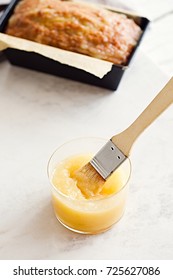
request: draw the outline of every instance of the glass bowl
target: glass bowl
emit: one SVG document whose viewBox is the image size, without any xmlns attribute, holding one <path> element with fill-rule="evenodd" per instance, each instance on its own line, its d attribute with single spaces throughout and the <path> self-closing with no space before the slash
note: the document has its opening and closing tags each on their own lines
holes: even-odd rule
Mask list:
<svg viewBox="0 0 173 280">
<path fill-rule="evenodd" d="M 95 155 L 98 151 L 101 148 L 105 145 L 108 140 L 98 138 L 94 138 L 83 138 L 75 139 L 60 146 L 52 155 L 48 163 L 48 175 L 51 186 L 52 201 L 55 214 L 58 221 L 62 224 L 67 228 L 73 231 L 84 234 L 97 234 L 105 231 L 112 227 L 115 223 L 119 221 L 123 215 L 125 209 L 127 197 L 129 181 L 131 173 L 131 163 L 128 158 L 115 172 L 121 175 L 120 185 L 117 192 L 112 194 L 97 198 L 85 199 L 80 200 L 67 195 L 60 191 L 58 187 L 54 185 L 52 180 L 54 172 L 58 165 L 63 161 L 68 158 L 72 156 L 83 154 L 91 154 Z"/>
</svg>

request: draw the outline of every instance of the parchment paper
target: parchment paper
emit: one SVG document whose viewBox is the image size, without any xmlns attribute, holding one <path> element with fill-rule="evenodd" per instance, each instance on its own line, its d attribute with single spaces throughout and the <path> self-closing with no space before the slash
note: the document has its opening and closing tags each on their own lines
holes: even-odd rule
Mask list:
<svg viewBox="0 0 173 280">
<path fill-rule="evenodd" d="M 30 52 L 34 52 L 42 55 L 46 57 L 50 58 L 63 64 L 69 65 L 83 70 L 92 74 L 100 78 L 101 78 L 111 70 L 113 63 L 109 62 L 84 55 L 68 51 L 53 47 L 41 44 L 27 40 L 19 38 L 2 33 L 0 33 L 0 51 L 5 50 L 3 49 L 11 48 L 25 51 Z"/>
</svg>

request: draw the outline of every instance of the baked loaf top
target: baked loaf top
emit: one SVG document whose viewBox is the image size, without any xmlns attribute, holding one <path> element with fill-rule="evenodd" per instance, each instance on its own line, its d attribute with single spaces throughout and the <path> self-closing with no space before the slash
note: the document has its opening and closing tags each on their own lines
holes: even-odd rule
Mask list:
<svg viewBox="0 0 173 280">
<path fill-rule="evenodd" d="M 125 15 L 109 11 L 105 9 L 99 8 L 82 3 L 76 2 L 56 0 L 23 0 L 18 3 L 10 19 L 7 26 L 6 33 L 10 35 L 34 41 L 40 43 L 87 55 L 112 62 L 115 64 L 123 65 L 127 63 L 128 58 L 139 38 L 141 33 L 141 29 L 132 19 L 128 19 Z"/>
</svg>

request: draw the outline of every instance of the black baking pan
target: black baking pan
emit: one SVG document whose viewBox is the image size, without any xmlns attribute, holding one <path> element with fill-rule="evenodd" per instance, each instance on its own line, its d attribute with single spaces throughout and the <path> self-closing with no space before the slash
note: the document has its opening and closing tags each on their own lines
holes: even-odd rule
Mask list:
<svg viewBox="0 0 173 280">
<path fill-rule="evenodd" d="M 93 85 L 105 88 L 112 90 L 116 90 L 118 86 L 124 72 L 129 66 L 131 60 L 140 42 L 149 23 L 149 21 L 147 18 L 129 14 L 125 12 L 122 13 L 126 14 L 129 18 L 133 18 L 137 24 L 141 27 L 142 31 L 143 31 L 138 43 L 129 57 L 128 62 L 125 66 L 117 65 L 113 64 L 111 71 L 109 72 L 101 79 L 92 74 L 80 69 L 60 63 L 36 53 L 32 52 L 27 52 L 10 48 L 4 50 L 5 55 L 11 64 L 31 69 L 63 77 L 90 84 Z M 12 0 L 5 10 L 3 14 L 0 19 L 0 32 L 4 33 L 9 19 L 12 14 L 15 7 L 20 0 Z"/>
<path fill-rule="evenodd" d="M 2 12 L 7 6 L 7 4 L 0 4 L 0 17 Z M 4 54 L 2 54 L 4 53 L 0 51 L 0 62 L 4 60 L 5 58 Z"/>
<path fill-rule="evenodd" d="M 4 10 L 7 6 L 8 5 L 2 4 L 0 6 L 0 12 Z"/>
</svg>

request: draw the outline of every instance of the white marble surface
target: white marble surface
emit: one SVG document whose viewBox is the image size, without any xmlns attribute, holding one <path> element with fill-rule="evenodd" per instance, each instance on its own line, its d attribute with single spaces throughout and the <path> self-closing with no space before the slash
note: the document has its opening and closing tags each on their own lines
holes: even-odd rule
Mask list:
<svg viewBox="0 0 173 280">
<path fill-rule="evenodd" d="M 173 116 L 173 107 L 169 108 L 141 137 L 135 145 L 131 158 L 133 167 L 128 204 L 124 218 L 109 231 L 103 234 L 95 236 L 84 236 L 70 232 L 61 226 L 55 219 L 50 200 L 50 190 L 46 172 L 47 160 L 54 149 L 61 144 L 73 138 L 84 136 L 92 136 L 108 138 L 112 135 L 122 130 L 133 121 L 167 81 L 168 78 L 140 49 L 133 60 L 130 68 L 126 73 L 117 92 L 113 93 L 109 91 L 102 89 L 12 66 L 6 61 L 0 63 L 0 171 L 0 259 L 173 259 L 173 253 L 173 159 L 173 132 L 172 128 Z"/>
</svg>

